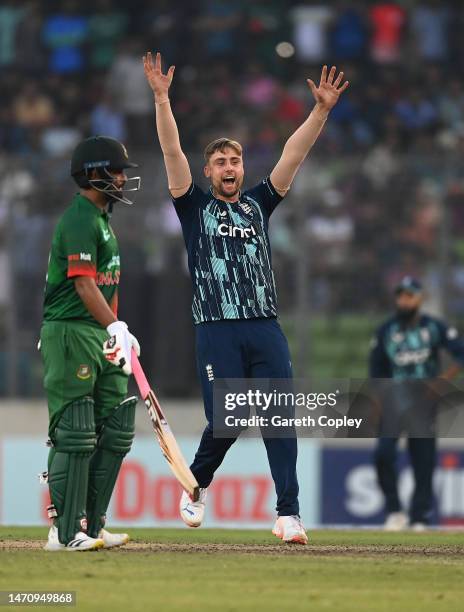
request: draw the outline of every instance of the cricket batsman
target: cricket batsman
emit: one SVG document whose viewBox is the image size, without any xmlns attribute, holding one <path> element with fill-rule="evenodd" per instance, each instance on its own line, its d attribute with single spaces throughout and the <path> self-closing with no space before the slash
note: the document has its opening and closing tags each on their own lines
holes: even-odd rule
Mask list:
<svg viewBox="0 0 464 612">
<path fill-rule="evenodd" d="M 44 314 L 39 343 L 44 365 L 44 385 L 47 395 L 49 415 L 49 436 L 48 481 L 51 503 L 47 510 L 53 520 L 45 550 L 85 551 L 120 546 L 128 541 L 128 535 L 111 533 L 104 529 L 106 512 L 124 456 L 129 452 L 134 435 L 136 397 L 127 397 L 128 377 L 131 373 L 131 347 L 140 352 L 139 344 L 124 322 L 117 319 L 118 291 L 120 276 L 120 260 L 117 241 L 109 222 L 109 214 L 115 202 L 132 203 L 127 194 L 140 188 L 140 177 L 128 179 L 124 171 L 137 165 L 129 161 L 125 146 L 111 138 L 96 136 L 80 142 L 72 154 L 71 174 L 79 190 L 55 227 L 48 266 L 44 302 Z"/>
<path fill-rule="evenodd" d="M 181 222 L 193 286 L 193 316 L 196 329 L 196 353 L 198 370 L 201 381 L 207 424 L 191 468 L 200 486 L 200 499 L 194 503 L 185 492 L 180 501 L 180 515 L 188 526 L 197 527 L 202 524 L 208 488 L 227 451 L 236 438 L 220 439 L 213 437 L 213 383 L 215 378 L 268 378 L 287 379 L 292 377 L 291 361 L 287 342 L 277 320 L 277 305 L 268 234 L 268 225 L 271 214 L 289 190 L 296 173 L 320 134 L 330 111 L 348 85 L 333 66 L 329 73 L 324 65 L 318 87 L 308 79 L 316 104 L 307 119 L 286 142 L 280 159 L 270 174 L 253 188 L 243 191 L 244 171 L 241 145 L 234 140 L 224 137 L 211 142 L 204 151 L 205 159 L 204 174 L 211 182 L 210 190 L 206 193 L 193 181 L 188 161 L 181 147 L 178 130 L 170 105 L 169 90 L 174 74 L 174 65 L 163 75 L 160 54 L 153 60 L 150 52 L 142 59 L 147 80 L 154 93 L 157 131 L 164 158 L 169 188 L 176 212 Z M 264 439 L 277 497 L 277 517 L 273 533 L 286 542 L 306 544 L 308 539 L 299 515 L 298 484 L 296 471 L 297 441 L 293 439 Z"/>
<path fill-rule="evenodd" d="M 415 485 L 408 517 L 402 510 L 398 492 L 397 453 L 398 437 L 405 423 L 412 422 L 404 416 L 416 414 L 420 422 L 414 426 L 418 431 L 433 432 L 435 421 L 434 401 L 425 385 L 408 384 L 407 381 L 417 381 L 439 377 L 450 381 L 464 366 L 464 342 L 455 328 L 436 318 L 422 312 L 423 288 L 419 280 L 408 276 L 402 279 L 395 290 L 396 313 L 378 328 L 373 341 L 369 361 L 370 378 L 391 378 L 396 381 L 387 397 L 382 415 L 380 432 L 374 457 L 378 483 L 385 497 L 387 514 L 384 529 L 388 531 L 399 531 L 409 526 L 415 531 L 424 531 L 429 523 L 433 505 L 432 481 L 436 460 L 436 439 L 434 435 L 419 437 L 408 436 L 408 451 L 414 475 Z M 445 349 L 456 361 L 446 371 L 441 372 L 440 349 Z"/>
</svg>

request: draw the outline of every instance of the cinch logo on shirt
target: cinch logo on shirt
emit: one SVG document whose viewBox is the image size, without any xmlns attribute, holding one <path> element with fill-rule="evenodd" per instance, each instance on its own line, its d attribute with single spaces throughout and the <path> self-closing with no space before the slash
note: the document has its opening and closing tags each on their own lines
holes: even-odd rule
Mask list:
<svg viewBox="0 0 464 612">
<path fill-rule="evenodd" d="M 246 238 L 258 235 L 253 225 L 247 228 L 243 228 L 235 226 L 229 226 L 223 223 L 218 226 L 218 231 L 219 235 L 224 236 Z"/>
<path fill-rule="evenodd" d="M 394 361 L 397 366 L 419 365 L 425 363 L 430 356 L 431 352 L 429 348 L 423 348 L 418 350 L 403 351 L 399 353 L 394 356 Z"/>
</svg>

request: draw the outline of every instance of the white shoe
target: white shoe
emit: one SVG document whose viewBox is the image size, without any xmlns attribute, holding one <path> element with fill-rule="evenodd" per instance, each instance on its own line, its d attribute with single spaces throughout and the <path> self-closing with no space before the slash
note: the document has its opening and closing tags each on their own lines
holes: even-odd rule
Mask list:
<svg viewBox="0 0 464 612">
<path fill-rule="evenodd" d="M 104 544 L 104 548 L 109 548 L 118 547 L 123 545 L 127 543 L 130 539 L 128 534 L 124 533 L 111 533 L 102 528 L 98 534 L 98 538 L 103 540 Z"/>
<path fill-rule="evenodd" d="M 405 513 L 401 512 L 394 512 L 389 514 L 386 518 L 383 528 L 386 531 L 401 531 L 405 529 L 408 525 L 408 518 Z"/>
<path fill-rule="evenodd" d="M 285 542 L 291 543 L 306 544 L 308 543 L 308 538 L 305 529 L 299 516 L 279 516 L 276 521 L 272 531 L 273 534 L 281 539 Z"/>
<path fill-rule="evenodd" d="M 419 533 L 427 531 L 428 527 L 429 526 L 425 523 L 421 522 L 414 522 L 416 523 L 412 523 L 410 527 L 413 532 L 417 532 Z"/>
<path fill-rule="evenodd" d="M 203 520 L 204 516 L 207 493 L 207 488 L 200 488 L 199 498 L 197 502 L 193 502 L 189 495 L 184 490 L 181 497 L 179 506 L 181 518 L 189 527 L 193 527 L 195 528 L 200 526 Z"/>
<path fill-rule="evenodd" d="M 63 550 L 70 551 L 86 551 L 97 550 L 104 546 L 104 540 L 92 538 L 83 532 L 77 532 L 72 540 L 66 545 L 61 543 L 58 538 L 58 531 L 57 527 L 53 525 L 50 529 L 47 542 L 43 550 L 55 552 Z"/>
</svg>

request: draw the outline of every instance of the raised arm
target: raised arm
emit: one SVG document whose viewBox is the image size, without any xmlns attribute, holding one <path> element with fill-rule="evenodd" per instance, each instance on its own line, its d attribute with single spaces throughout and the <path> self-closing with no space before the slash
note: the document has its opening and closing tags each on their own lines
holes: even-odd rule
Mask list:
<svg viewBox="0 0 464 612">
<path fill-rule="evenodd" d="M 317 139 L 327 119 L 329 112 L 337 102 L 341 93 L 349 86 L 348 80 L 342 84 L 343 74 L 341 71 L 335 80 L 336 67 L 332 67 L 327 76 L 327 66 L 323 66 L 319 86 L 318 88 L 310 78 L 307 82 L 315 99 L 316 104 L 306 121 L 292 134 L 285 144 L 281 157 L 270 175 L 273 186 L 280 195 L 284 196 L 290 187 L 299 168 Z"/>
<path fill-rule="evenodd" d="M 190 186 L 192 179 L 188 161 L 181 147 L 177 125 L 171 109 L 168 93 L 173 77 L 175 67 L 171 66 L 166 74 L 162 74 L 160 53 L 156 54 L 155 62 L 153 62 L 151 51 L 143 57 L 144 71 L 148 82 L 154 94 L 156 114 L 156 124 L 159 141 L 163 154 L 170 193 L 176 198 L 185 194 Z"/>
</svg>

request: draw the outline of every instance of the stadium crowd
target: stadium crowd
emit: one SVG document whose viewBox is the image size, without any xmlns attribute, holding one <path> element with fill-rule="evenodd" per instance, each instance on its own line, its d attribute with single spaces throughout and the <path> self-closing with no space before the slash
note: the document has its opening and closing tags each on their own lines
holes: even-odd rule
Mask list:
<svg viewBox="0 0 464 612">
<path fill-rule="evenodd" d="M 177 65 L 172 98 L 185 152 L 200 152 L 211 139 L 226 133 L 244 144 L 249 183 L 272 167 L 286 138 L 304 118 L 313 104 L 305 78 L 318 78 L 321 63 L 336 64 L 350 81 L 350 87 L 333 112 L 321 138 L 290 196 L 301 204 L 279 209 L 272 230 L 281 309 L 291 308 L 298 280 L 295 263 L 306 243 L 311 277 L 308 299 L 314 312 L 387 310 L 391 289 L 405 272 L 423 276 L 430 291 L 443 294 L 443 269 L 448 271 L 448 309 L 452 315 L 464 307 L 464 239 L 464 184 L 460 163 L 464 149 L 464 86 L 460 75 L 464 67 L 464 7 L 459 0 L 350 1 L 340 0 L 328 3 L 297 0 L 201 0 L 197 2 L 161 0 L 95 0 L 3 1 L 0 10 L 0 257 L 13 248 L 16 285 L 40 292 L 45 258 L 45 235 L 74 187 L 68 179 L 69 152 L 86 135 L 101 133 L 124 141 L 133 155 L 156 171 L 141 170 L 144 183 L 136 215 L 117 232 L 131 259 L 127 265 L 140 274 L 160 274 L 174 264 L 185 271 L 181 234 L 169 201 L 154 132 L 153 100 L 143 74 L 141 56 L 147 49 L 160 50 L 167 63 Z M 35 326 L 41 303 L 18 298 L 30 323 Z M 6 245 L 5 224 L 14 223 L 16 236 Z M 138 237 L 145 227 L 157 235 L 156 242 Z M 198 155 L 192 166 L 199 174 L 202 162 Z M 295 231 L 303 242 L 295 248 Z M 3 280 L 0 296 L 9 293 Z"/>
<path fill-rule="evenodd" d="M 363 150 L 385 141 L 392 149 L 413 150 L 427 146 L 454 146 L 464 132 L 464 89 L 459 74 L 464 62 L 464 11 L 461 2 L 432 0 L 392 2 L 354 0 L 333 2 L 206 0 L 196 2 L 87 0 L 39 1 L 18 2 L 5 0 L 0 8 L 0 86 L 3 94 L 0 121 L 0 147 L 7 152 L 21 153 L 38 150 L 45 155 L 57 155 L 83 134 L 102 132 L 136 145 L 146 146 L 146 130 L 152 120 L 152 99 L 143 77 L 139 58 L 146 49 L 160 49 L 168 62 L 178 65 L 174 103 L 187 150 L 203 145 L 217 121 L 242 137 L 249 150 L 265 151 L 281 143 L 291 129 L 300 122 L 308 111 L 309 97 L 304 78 L 316 75 L 321 63 L 336 63 L 343 68 L 353 87 L 333 113 L 324 146 L 330 153 Z"/>
</svg>

